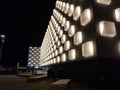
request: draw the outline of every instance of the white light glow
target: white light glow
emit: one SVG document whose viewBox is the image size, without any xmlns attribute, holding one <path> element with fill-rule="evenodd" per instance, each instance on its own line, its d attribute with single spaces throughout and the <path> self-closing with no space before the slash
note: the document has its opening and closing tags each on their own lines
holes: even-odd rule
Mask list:
<svg viewBox="0 0 120 90">
<path fill-rule="evenodd" d="M 64 26 L 64 30 L 67 31 L 68 30 L 70 26 L 70 22 L 68 21 L 67 20 Z"/>
<path fill-rule="evenodd" d="M 66 41 L 64 44 L 64 50 L 69 50 L 70 48 L 70 41 Z"/>
<path fill-rule="evenodd" d="M 55 56 L 59 55 L 58 54 L 58 50 L 55 50 Z"/>
<path fill-rule="evenodd" d="M 59 54 L 63 53 L 63 47 L 61 45 L 59 48 Z"/>
<path fill-rule="evenodd" d="M 82 56 L 85 57 L 89 57 L 94 56 L 94 46 L 92 41 L 89 41 L 87 42 L 82 45 Z"/>
<path fill-rule="evenodd" d="M 75 5 L 71 4 L 68 11 L 68 16 L 72 16 L 72 15 L 74 11 L 74 6 Z"/>
<path fill-rule="evenodd" d="M 77 50 L 73 49 L 68 52 L 68 56 L 69 60 L 75 60 L 76 58 L 76 51 Z"/>
<path fill-rule="evenodd" d="M 65 43 L 66 39 L 66 35 L 64 34 L 61 39 L 61 43 Z"/>
<path fill-rule="evenodd" d="M 69 3 L 66 3 L 65 8 L 65 9 L 64 13 L 67 14 L 68 12 L 69 7 Z"/>
<path fill-rule="evenodd" d="M 78 18 L 79 18 L 81 13 L 81 9 L 80 6 L 76 6 L 76 7 L 73 14 L 73 18 L 74 20 L 78 20 Z"/>
<path fill-rule="evenodd" d="M 61 38 L 63 34 L 63 30 L 60 30 L 59 34 L 59 38 Z"/>
<path fill-rule="evenodd" d="M 66 22 L 66 18 L 65 17 L 62 19 L 62 23 L 61 26 L 64 26 Z"/>
<path fill-rule="evenodd" d="M 61 55 L 61 61 L 64 62 L 67 60 L 67 57 L 65 53 Z"/>
<path fill-rule="evenodd" d="M 110 37 L 114 37 L 116 34 L 116 30 L 114 22 L 105 21 L 101 21 L 99 24 L 99 31 L 101 36 Z"/>
<path fill-rule="evenodd" d="M 118 9 L 115 9 L 114 15 L 117 22 L 120 22 L 120 8 L 116 8 Z"/>
<path fill-rule="evenodd" d="M 97 3 L 106 5 L 110 5 L 112 1 L 110 0 L 97 0 Z"/>
<path fill-rule="evenodd" d="M 65 2 L 63 2 L 62 5 L 62 11 L 64 11 L 65 7 Z"/>
<path fill-rule="evenodd" d="M 81 25 L 84 26 L 90 22 L 91 20 L 91 15 L 92 17 L 91 12 L 91 10 L 89 9 L 85 9 L 81 15 L 80 17 Z"/>
<path fill-rule="evenodd" d="M 60 61 L 60 56 L 57 56 L 57 63 L 61 62 Z"/>
<path fill-rule="evenodd" d="M 80 45 L 78 44 L 82 43 L 82 32 L 77 32 L 74 36 L 74 44 L 76 45 Z"/>
<path fill-rule="evenodd" d="M 75 34 L 75 26 L 73 25 L 71 25 L 68 31 L 68 36 L 71 37 Z"/>
</svg>

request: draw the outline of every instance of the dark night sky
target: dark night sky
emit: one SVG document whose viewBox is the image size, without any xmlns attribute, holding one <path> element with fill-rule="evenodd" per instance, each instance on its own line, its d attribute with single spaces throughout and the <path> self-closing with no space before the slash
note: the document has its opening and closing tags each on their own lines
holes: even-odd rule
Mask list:
<svg viewBox="0 0 120 90">
<path fill-rule="evenodd" d="M 28 1 L 23 0 L 23 1 L 14 0 L 10 1 L 12 0 L 4 1 L 0 2 L 0 23 L 0 33 L 6 34 L 6 37 L 3 50 L 1 64 L 3 64 L 5 66 L 16 66 L 16 62 L 17 64 L 18 60 L 21 60 L 21 65 L 25 66 L 27 61 L 28 53 L 28 47 L 31 46 L 40 46 L 42 42 L 43 37 L 50 19 L 50 17 L 55 6 L 55 1 L 57 0 L 50 0 Z"/>
</svg>

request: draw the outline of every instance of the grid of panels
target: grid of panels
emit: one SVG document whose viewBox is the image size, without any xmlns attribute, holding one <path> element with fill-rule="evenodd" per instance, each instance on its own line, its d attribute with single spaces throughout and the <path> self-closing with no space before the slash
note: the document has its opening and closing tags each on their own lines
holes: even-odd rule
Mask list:
<svg viewBox="0 0 120 90">
<path fill-rule="evenodd" d="M 28 65 L 26 66 L 35 67 L 39 67 L 40 65 L 39 66 L 40 60 L 40 47 L 29 47 L 29 52 L 28 61 Z"/>
<path fill-rule="evenodd" d="M 106 19 L 96 20 L 96 13 L 94 13 L 93 8 L 93 3 L 99 8 L 103 9 L 107 7 L 110 7 L 113 1 L 114 0 L 93 0 L 93 2 L 92 1 L 88 0 L 57 0 L 56 3 L 55 7 L 51 16 L 48 27 L 41 46 L 41 60 L 40 64 L 41 66 L 54 64 L 58 63 L 69 62 L 75 60 L 81 60 L 89 58 L 96 57 L 97 55 L 97 51 L 96 44 L 97 46 L 96 36 L 100 37 L 104 37 L 109 38 L 112 40 L 113 39 L 117 36 L 117 29 L 115 28 L 120 28 L 115 26 L 117 26 L 116 23 L 118 24 L 120 21 L 120 6 L 118 5 L 117 7 L 113 7 L 113 12 L 112 18 L 114 18 L 114 21 L 111 21 Z M 104 15 L 106 13 L 102 13 L 104 17 Z M 120 47 L 119 45 L 118 43 L 118 47 Z"/>
</svg>

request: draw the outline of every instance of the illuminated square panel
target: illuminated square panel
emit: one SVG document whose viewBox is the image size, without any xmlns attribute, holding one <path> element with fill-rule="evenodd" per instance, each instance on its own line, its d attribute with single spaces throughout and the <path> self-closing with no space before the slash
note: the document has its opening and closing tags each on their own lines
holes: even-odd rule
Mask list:
<svg viewBox="0 0 120 90">
<path fill-rule="evenodd" d="M 97 2 L 97 3 L 106 5 L 110 5 L 112 1 L 110 0 L 96 0 Z"/>
<path fill-rule="evenodd" d="M 114 15 L 117 22 L 120 22 L 120 8 L 116 8 L 118 9 L 115 9 Z"/>
<path fill-rule="evenodd" d="M 100 21 L 99 24 L 99 32 L 101 36 L 109 37 L 113 37 L 116 36 L 116 32 L 115 23 L 114 22 L 106 21 Z"/>
<path fill-rule="evenodd" d="M 60 63 L 60 56 L 57 56 L 57 63 Z"/>
<path fill-rule="evenodd" d="M 61 39 L 61 43 L 65 43 L 66 39 L 66 35 L 64 34 Z"/>
<path fill-rule="evenodd" d="M 95 53 L 94 48 L 94 46 L 92 41 L 89 41 L 83 44 L 82 45 L 82 56 L 88 58 L 86 57 L 90 57 L 94 56 L 94 51 Z"/>
<path fill-rule="evenodd" d="M 89 9 L 85 9 L 82 13 L 80 17 L 80 21 L 82 26 L 84 26 L 90 22 L 91 20 L 91 10 Z"/>
<path fill-rule="evenodd" d="M 61 45 L 59 48 L 59 54 L 63 53 L 63 47 Z"/>
<path fill-rule="evenodd" d="M 68 21 L 67 20 L 64 26 L 64 30 L 67 31 L 68 30 L 70 26 L 70 22 Z"/>
<path fill-rule="evenodd" d="M 64 50 L 69 50 L 70 48 L 70 41 L 66 41 L 64 44 Z"/>
<path fill-rule="evenodd" d="M 76 6 L 76 8 L 74 10 L 73 14 L 73 18 L 74 20 L 78 20 L 78 18 L 79 18 L 81 13 L 81 9 L 80 6 Z"/>
<path fill-rule="evenodd" d="M 61 55 L 61 61 L 64 62 L 67 60 L 67 55 L 65 53 Z"/>
<path fill-rule="evenodd" d="M 77 32 L 74 36 L 74 44 L 76 45 L 80 45 L 78 44 L 82 43 L 82 32 Z"/>
<path fill-rule="evenodd" d="M 75 34 L 75 26 L 73 25 L 71 25 L 68 31 L 68 36 L 71 37 Z"/>
<path fill-rule="evenodd" d="M 77 50 L 73 49 L 69 51 L 68 54 L 68 59 L 71 60 L 75 60 L 76 58 L 76 51 Z"/>
<path fill-rule="evenodd" d="M 74 6 L 75 5 L 71 4 L 68 11 L 68 16 L 72 16 L 74 11 Z"/>
</svg>

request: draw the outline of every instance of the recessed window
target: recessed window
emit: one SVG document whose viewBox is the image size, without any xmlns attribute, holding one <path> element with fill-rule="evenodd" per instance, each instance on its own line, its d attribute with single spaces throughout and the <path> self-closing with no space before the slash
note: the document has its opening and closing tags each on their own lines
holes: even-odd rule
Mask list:
<svg viewBox="0 0 120 90">
<path fill-rule="evenodd" d="M 66 3 L 65 8 L 65 9 L 64 13 L 67 14 L 68 12 L 69 7 L 69 3 Z"/>
<path fill-rule="evenodd" d="M 59 34 L 59 38 L 61 38 L 63 34 L 63 30 L 60 30 Z"/>
<path fill-rule="evenodd" d="M 63 53 L 63 47 L 61 45 L 59 48 L 59 54 Z"/>
<path fill-rule="evenodd" d="M 92 17 L 91 12 L 91 10 L 89 9 L 85 9 L 81 15 L 80 18 L 81 25 L 84 26 L 90 22 L 91 20 L 91 15 Z"/>
<path fill-rule="evenodd" d="M 73 49 L 68 52 L 68 56 L 69 60 L 75 60 L 76 58 L 76 51 L 77 50 Z"/>
<path fill-rule="evenodd" d="M 68 31 L 68 36 L 71 37 L 74 35 L 75 31 L 75 26 L 73 25 L 71 25 Z"/>
<path fill-rule="evenodd" d="M 64 30 L 67 31 L 68 30 L 70 26 L 70 22 L 68 21 L 67 20 L 64 26 Z"/>
<path fill-rule="evenodd" d="M 69 50 L 70 48 L 70 41 L 66 41 L 64 44 L 64 50 Z"/>
<path fill-rule="evenodd" d="M 65 53 L 61 55 L 61 61 L 64 62 L 67 60 L 67 57 Z"/>
<path fill-rule="evenodd" d="M 59 55 L 58 54 L 58 50 L 55 50 L 55 56 Z"/>
<path fill-rule="evenodd" d="M 66 35 L 64 34 L 61 39 L 61 43 L 65 43 L 66 39 Z"/>
<path fill-rule="evenodd" d="M 76 45 L 80 45 L 78 44 L 82 43 L 82 32 L 77 32 L 74 36 L 74 44 Z"/>
<path fill-rule="evenodd" d="M 74 6 L 75 5 L 71 4 L 68 11 L 68 16 L 72 16 L 72 15 L 74 11 Z"/>
<path fill-rule="evenodd" d="M 116 8 L 118 9 L 115 9 L 114 16 L 115 14 L 115 18 L 117 22 L 120 22 L 120 8 Z"/>
<path fill-rule="evenodd" d="M 83 44 L 82 45 L 82 56 L 85 57 L 89 57 L 94 56 L 94 46 L 92 41 L 89 41 Z"/>
<path fill-rule="evenodd" d="M 66 21 L 66 20 L 65 16 L 62 20 L 62 22 L 61 26 L 64 26 Z"/>
<path fill-rule="evenodd" d="M 115 24 L 114 22 L 106 21 L 102 21 L 100 22 L 99 23 L 99 32 L 101 36 L 110 37 L 114 37 L 116 35 L 116 31 Z"/>
<path fill-rule="evenodd" d="M 57 56 L 57 61 L 59 64 L 60 60 L 60 56 Z"/>
<path fill-rule="evenodd" d="M 64 11 L 65 7 L 65 2 L 63 2 L 62 5 L 62 11 Z"/>
<path fill-rule="evenodd" d="M 81 9 L 80 6 L 76 6 L 76 7 L 73 14 L 73 18 L 74 20 L 78 20 L 78 18 L 79 18 L 81 13 Z"/>
<path fill-rule="evenodd" d="M 97 3 L 106 5 L 110 5 L 112 1 L 110 0 L 97 0 Z"/>
<path fill-rule="evenodd" d="M 59 23 L 62 23 L 63 16 L 61 14 L 60 18 Z"/>
</svg>

